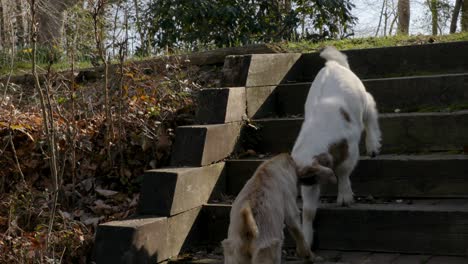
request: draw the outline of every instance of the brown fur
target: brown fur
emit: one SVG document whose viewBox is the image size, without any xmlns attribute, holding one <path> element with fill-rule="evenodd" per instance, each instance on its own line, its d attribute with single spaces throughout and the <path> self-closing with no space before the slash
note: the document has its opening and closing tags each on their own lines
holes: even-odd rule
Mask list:
<svg viewBox="0 0 468 264">
<path fill-rule="evenodd" d="M 257 236 L 258 238 L 258 228 L 255 221 L 251 206 L 250 205 L 248 201 L 240 213 L 242 218 L 244 229 L 242 235 L 244 241 L 246 241 L 246 242 L 243 246 L 243 247 L 242 251 L 251 258 L 253 254 L 252 249 L 252 242 Z"/>
<path fill-rule="evenodd" d="M 272 180 L 269 178 L 273 177 L 268 173 L 267 169 L 270 165 L 271 163 L 276 162 L 271 159 L 262 163 L 257 170 L 256 177 L 255 176 L 254 186 L 252 190 L 252 194 L 257 194 L 255 195 L 249 195 L 249 200 L 251 208 L 253 208 L 253 214 L 255 217 L 255 209 L 257 205 L 262 199 L 258 196 L 263 193 L 263 186 L 268 185 L 268 183 Z M 288 163 L 293 164 L 295 167 L 295 163 L 292 159 L 289 154 L 285 153 L 283 153 L 276 156 L 275 160 L 281 160 L 278 156 L 285 156 Z"/>
<path fill-rule="evenodd" d="M 334 169 L 338 167 L 340 165 L 348 158 L 349 152 L 349 148 L 348 143 L 346 139 L 343 139 L 330 145 L 328 151 L 333 158 L 333 167 Z"/>
<path fill-rule="evenodd" d="M 300 184 L 305 185 L 313 185 L 319 183 L 323 184 L 324 183 L 336 183 L 336 178 L 333 172 L 332 167 L 333 163 L 331 155 L 327 153 L 323 153 L 315 157 L 315 159 L 311 166 L 308 166 L 296 172 L 299 178 Z"/>
</svg>

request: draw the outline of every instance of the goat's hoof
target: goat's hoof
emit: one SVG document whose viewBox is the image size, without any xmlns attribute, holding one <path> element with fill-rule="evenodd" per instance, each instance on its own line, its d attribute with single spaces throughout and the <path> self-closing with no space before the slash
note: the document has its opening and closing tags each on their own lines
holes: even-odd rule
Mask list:
<svg viewBox="0 0 468 264">
<path fill-rule="evenodd" d="M 325 259 L 319 256 L 314 255 L 316 254 L 312 254 L 310 258 L 308 258 L 308 262 L 309 261 L 313 263 L 319 262 L 323 262 L 324 260 Z"/>
<path fill-rule="evenodd" d="M 299 257 L 308 259 L 314 256 L 314 253 L 309 249 L 304 247 L 300 247 L 300 246 L 296 248 L 296 253 Z"/>
<path fill-rule="evenodd" d="M 349 206 L 354 203 L 354 199 L 352 194 L 347 194 L 345 195 L 338 195 L 337 200 L 338 207 L 339 206 L 341 206 L 345 207 Z"/>
</svg>

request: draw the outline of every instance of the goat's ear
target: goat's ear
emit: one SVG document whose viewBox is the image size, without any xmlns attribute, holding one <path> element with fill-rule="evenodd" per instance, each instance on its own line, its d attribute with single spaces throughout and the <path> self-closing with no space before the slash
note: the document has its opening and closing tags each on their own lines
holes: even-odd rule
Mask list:
<svg viewBox="0 0 468 264">
<path fill-rule="evenodd" d="M 321 165 L 329 168 L 333 168 L 333 157 L 330 153 L 326 152 L 327 153 L 322 153 L 316 156 L 315 155 L 315 160 Z"/>
<path fill-rule="evenodd" d="M 337 179 L 332 169 L 319 165 L 318 164 L 316 173 L 317 181 L 317 182 L 321 184 L 330 183 L 336 184 L 337 183 Z"/>
<path fill-rule="evenodd" d="M 304 185 L 308 185 L 330 183 L 336 183 L 337 181 L 336 177 L 332 169 L 321 165 L 315 158 L 312 165 L 308 166 L 297 171 L 298 178 L 300 183 Z"/>
</svg>

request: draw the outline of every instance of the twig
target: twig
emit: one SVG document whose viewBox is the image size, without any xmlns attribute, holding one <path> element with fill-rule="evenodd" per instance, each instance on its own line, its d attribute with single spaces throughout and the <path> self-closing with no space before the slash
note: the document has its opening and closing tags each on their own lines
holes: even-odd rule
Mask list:
<svg viewBox="0 0 468 264">
<path fill-rule="evenodd" d="M 126 30 L 126 34 L 123 42 L 119 43 L 119 65 L 120 75 L 119 82 L 120 86 L 119 93 L 119 121 L 118 125 L 119 141 L 119 153 L 121 170 L 120 171 L 122 175 L 123 170 L 123 166 L 124 160 L 123 153 L 124 149 L 123 144 L 123 108 L 124 92 L 123 94 L 124 86 L 124 65 L 126 57 L 128 40 L 128 30 Z M 128 22 L 127 11 L 125 11 L 125 25 L 124 23 L 126 29 L 128 28 Z"/>
<path fill-rule="evenodd" d="M 20 172 L 21 179 L 24 185 L 26 186 L 25 176 L 24 175 L 21 168 L 17 155 L 15 147 L 13 140 L 13 135 L 11 131 L 12 131 L 11 127 L 9 127 L 9 139 L 15 161 L 16 164 L 18 168 L 19 174 Z"/>
<path fill-rule="evenodd" d="M 108 159 L 112 164 L 111 145 L 111 141 L 113 137 L 114 133 L 112 118 L 111 113 L 111 109 L 109 99 L 109 64 L 107 56 L 107 49 L 104 43 L 104 25 L 101 20 L 105 13 L 105 8 L 107 4 L 107 0 L 97 0 L 96 6 L 94 8 L 92 16 L 93 16 L 95 39 L 96 43 L 96 47 L 100 58 L 104 65 L 104 79 L 105 111 L 107 128 L 106 139 L 106 146 Z"/>
<path fill-rule="evenodd" d="M 52 231 L 56 209 L 58 194 L 58 183 L 57 166 L 55 152 L 55 137 L 53 127 L 53 116 L 51 115 L 50 100 L 49 101 L 49 107 L 46 107 L 45 98 L 41 86 L 37 70 L 37 51 L 38 25 L 36 19 L 36 0 L 30 0 L 31 16 L 32 25 L 31 28 L 32 57 L 32 73 L 34 77 L 35 82 L 35 86 L 40 96 L 41 107 L 42 111 L 44 128 L 49 147 L 50 154 L 49 164 L 51 171 L 51 176 L 54 183 L 53 198 L 53 205 L 52 212 L 49 219 L 49 226 L 47 235 L 46 240 L 46 247 L 49 251 L 50 241 L 50 236 Z M 52 125 L 51 129 L 48 128 L 51 123 Z"/>
<path fill-rule="evenodd" d="M 9 71 L 7 80 L 5 86 L 5 90 L 2 97 L 0 101 L 0 106 L 2 105 L 4 100 L 5 100 L 9 85 L 10 85 L 11 77 L 13 73 L 13 71 L 15 60 L 14 52 L 12 50 L 10 65 L 10 71 Z M 14 37 L 11 38 L 12 42 L 12 47 L 15 47 L 14 38 Z M 13 31 L 12 32 L 13 37 L 15 33 L 14 31 Z"/>
</svg>

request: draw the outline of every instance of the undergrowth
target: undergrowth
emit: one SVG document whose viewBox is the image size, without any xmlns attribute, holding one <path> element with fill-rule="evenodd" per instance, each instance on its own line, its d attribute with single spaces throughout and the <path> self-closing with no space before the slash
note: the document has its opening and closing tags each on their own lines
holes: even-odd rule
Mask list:
<svg viewBox="0 0 468 264">
<path fill-rule="evenodd" d="M 215 66 L 203 67 L 192 65 L 188 61 L 160 60 L 147 64 L 127 63 L 123 70 L 123 91 L 119 90 L 120 76 L 117 70 L 111 73 L 110 90 L 112 121 L 114 125 L 110 142 L 112 157 L 108 158 L 105 136 L 107 123 L 104 112 L 102 78 L 93 81 L 80 78 L 72 90 L 71 73 L 53 71 L 44 78 L 50 84 L 51 103 L 53 112 L 59 164 L 60 188 L 58 209 L 52 230 L 47 226 L 51 210 L 51 196 L 52 184 L 43 128 L 38 96 L 35 89 L 21 78 L 17 78 L 6 87 L 3 79 L 0 88 L 0 169 L 0 263 L 90 263 L 94 233 L 99 223 L 126 218 L 134 214 L 139 198 L 139 191 L 144 170 L 167 166 L 176 126 L 193 124 L 196 92 L 202 87 L 219 86 L 221 69 Z M 45 241 L 50 229 L 49 246 Z M 52 253 L 45 248 L 53 249 Z"/>
</svg>

